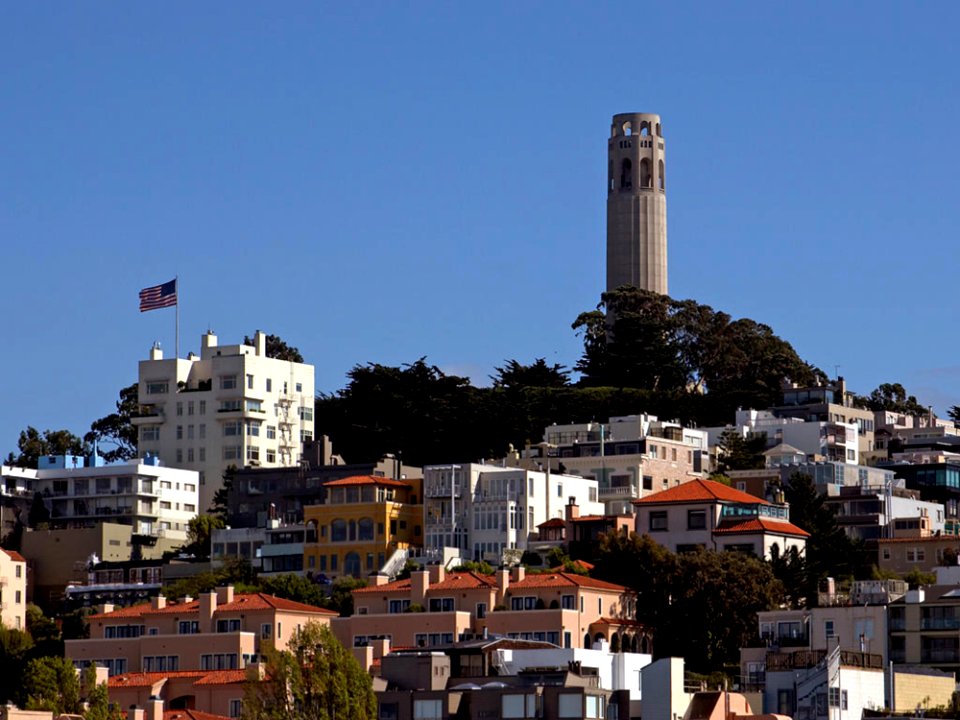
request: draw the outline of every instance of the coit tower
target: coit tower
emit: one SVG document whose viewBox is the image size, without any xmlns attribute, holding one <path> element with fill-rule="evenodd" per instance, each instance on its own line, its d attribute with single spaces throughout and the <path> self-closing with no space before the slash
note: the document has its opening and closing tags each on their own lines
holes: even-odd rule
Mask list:
<svg viewBox="0 0 960 720">
<path fill-rule="evenodd" d="M 632 286 L 668 295 L 665 172 L 665 144 L 659 115 L 643 113 L 624 113 L 613 116 L 608 146 L 607 261 L 606 287 L 608 292 L 622 286 Z"/>
</svg>

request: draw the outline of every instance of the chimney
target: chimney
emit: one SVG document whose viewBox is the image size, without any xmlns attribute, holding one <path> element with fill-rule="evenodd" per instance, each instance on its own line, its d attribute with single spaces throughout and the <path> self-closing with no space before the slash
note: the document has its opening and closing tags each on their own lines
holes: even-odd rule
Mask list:
<svg viewBox="0 0 960 720">
<path fill-rule="evenodd" d="M 149 360 L 163 360 L 163 352 L 159 344 L 155 342 L 151 348 L 149 356 Z"/>
<path fill-rule="evenodd" d="M 111 603 L 104 603 L 98 606 L 98 613 L 105 614 L 113 612 L 115 608 L 115 605 Z"/>
<path fill-rule="evenodd" d="M 234 598 L 234 585 L 228 585 L 226 586 L 220 586 L 216 588 L 217 604 L 225 605 L 233 602 Z"/>
<path fill-rule="evenodd" d="M 520 582 L 524 580 L 525 576 L 525 567 L 522 565 L 516 565 L 512 570 L 512 582 Z"/>
<path fill-rule="evenodd" d="M 213 628 L 213 618 L 217 608 L 218 602 L 217 592 L 212 591 L 207 593 L 201 593 L 199 597 L 199 615 L 198 620 L 201 628 L 201 632 L 212 632 Z"/>
<path fill-rule="evenodd" d="M 216 334 L 212 330 L 208 330 L 207 333 L 202 336 L 201 341 L 201 348 L 213 348 L 218 346 L 218 340 Z"/>
<path fill-rule="evenodd" d="M 166 605 L 166 599 L 164 595 L 159 595 L 151 598 L 151 606 L 153 610 L 165 609 Z"/>
<path fill-rule="evenodd" d="M 254 343 L 256 355 L 262 357 L 266 357 L 266 347 L 265 349 L 266 337 L 262 331 L 256 330 L 254 338 Z"/>
<path fill-rule="evenodd" d="M 445 579 L 445 569 L 443 565 L 439 563 L 428 566 L 430 582 L 431 585 L 441 582 Z"/>
<path fill-rule="evenodd" d="M 135 707 L 131 707 L 128 717 L 129 720 L 146 720 L 145 715 L 145 711 L 143 708 Z"/>
<path fill-rule="evenodd" d="M 505 597 L 506 592 L 509 586 L 510 571 L 504 567 L 500 567 L 496 572 L 496 576 L 498 592 L 498 602 L 503 602 Z"/>
<path fill-rule="evenodd" d="M 151 696 L 147 703 L 146 720 L 163 720 L 163 714 L 164 704 L 163 700 L 156 696 Z"/>
<path fill-rule="evenodd" d="M 389 583 L 389 578 L 386 574 L 379 572 L 373 574 L 373 586 L 381 586 L 385 585 Z"/>
<path fill-rule="evenodd" d="M 425 605 L 426 597 L 426 592 L 429 586 L 429 572 L 425 570 L 411 572 L 411 603 Z"/>
<path fill-rule="evenodd" d="M 571 496 L 568 500 L 565 510 L 565 519 L 568 521 L 575 519 L 579 517 L 579 508 L 576 502 L 575 497 Z"/>
</svg>

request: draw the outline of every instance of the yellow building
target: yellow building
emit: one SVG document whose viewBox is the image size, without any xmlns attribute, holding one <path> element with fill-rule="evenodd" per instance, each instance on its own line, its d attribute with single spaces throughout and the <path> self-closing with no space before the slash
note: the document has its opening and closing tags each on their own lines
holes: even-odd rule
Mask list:
<svg viewBox="0 0 960 720">
<path fill-rule="evenodd" d="M 423 530 L 422 479 L 397 480 L 373 476 L 354 476 L 326 483 L 326 500 L 324 504 L 304 507 L 304 517 L 309 541 L 304 545 L 304 569 L 310 574 L 333 578 L 343 575 L 362 577 L 380 569 L 396 550 L 423 546 Z"/>
</svg>

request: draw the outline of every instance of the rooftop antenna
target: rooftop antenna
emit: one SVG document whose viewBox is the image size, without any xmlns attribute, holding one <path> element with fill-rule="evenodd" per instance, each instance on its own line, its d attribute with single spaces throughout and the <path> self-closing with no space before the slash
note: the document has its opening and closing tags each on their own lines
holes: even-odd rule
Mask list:
<svg viewBox="0 0 960 720">
<path fill-rule="evenodd" d="M 841 365 L 837 364 L 834 365 L 835 369 L 835 378 L 839 378 L 839 370 L 841 367 Z"/>
</svg>

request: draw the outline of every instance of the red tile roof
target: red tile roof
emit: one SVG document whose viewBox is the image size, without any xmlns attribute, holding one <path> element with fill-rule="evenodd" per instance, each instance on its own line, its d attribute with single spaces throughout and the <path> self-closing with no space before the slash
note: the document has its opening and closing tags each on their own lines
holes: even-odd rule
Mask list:
<svg viewBox="0 0 960 720">
<path fill-rule="evenodd" d="M 10 559 L 16 562 L 27 562 L 25 558 L 19 553 L 15 551 L 3 550 Z"/>
<path fill-rule="evenodd" d="M 352 476 L 327 482 L 323 486 L 328 487 L 365 486 L 372 485 L 399 488 L 412 488 L 411 484 L 407 482 L 388 478 L 369 475 L 363 475 L 361 476 Z"/>
<path fill-rule="evenodd" d="M 311 613 L 321 615 L 338 616 L 338 612 L 261 593 L 236 594 L 232 602 L 218 605 L 216 614 L 223 613 L 273 609 L 283 611 Z M 168 614 L 190 614 L 199 612 L 200 600 L 193 600 L 188 603 L 168 602 L 164 608 L 154 609 L 150 602 L 117 609 L 110 612 L 91 615 L 89 619 L 116 619 Z"/>
<path fill-rule="evenodd" d="M 146 672 L 135 672 L 112 676 L 108 678 L 108 688 L 141 687 L 151 687 L 158 682 L 171 678 L 201 678 L 209 672 L 197 670 L 192 671 Z"/>
<path fill-rule="evenodd" d="M 470 571 L 447 573 L 443 581 L 429 585 L 427 592 L 449 590 L 473 589 L 497 586 L 494 577 L 480 574 Z M 370 585 L 354 590 L 353 593 L 403 592 L 410 592 L 412 585 L 410 577 L 378 586 Z"/>
<path fill-rule="evenodd" d="M 713 532 L 717 534 L 748 534 L 764 532 L 803 537 L 809 537 L 808 532 L 791 523 L 761 517 L 742 520 L 730 520 L 722 521 Z"/>
<path fill-rule="evenodd" d="M 164 710 L 164 720 L 231 720 L 229 717 L 223 716 L 192 709 L 182 709 L 178 710 Z"/>
<path fill-rule="evenodd" d="M 582 569 L 588 572 L 594 569 L 594 564 L 588 562 L 583 560 L 574 560 L 571 564 Z M 551 572 L 560 572 L 564 571 L 564 567 L 558 566 L 559 567 L 551 568 Z"/>
<path fill-rule="evenodd" d="M 630 588 L 573 573 L 561 572 L 551 573 L 527 574 L 522 581 L 511 583 L 508 588 L 512 592 L 529 589 L 557 587 L 577 587 L 587 589 L 607 590 L 619 592 L 628 592 Z"/>
<path fill-rule="evenodd" d="M 243 669 L 238 669 L 234 670 L 221 670 L 208 672 L 193 684 L 197 686 L 204 685 L 210 685 L 233 684 L 245 682 L 247 677 L 247 670 Z"/>
<path fill-rule="evenodd" d="M 631 501 L 636 505 L 680 504 L 710 502 L 731 502 L 758 505 L 769 505 L 770 503 L 756 496 L 740 491 L 718 482 L 704 479 L 695 479 L 672 488 L 658 492 L 638 500 Z"/>
<path fill-rule="evenodd" d="M 552 518 L 536 526 L 539 528 L 561 528 L 565 527 L 565 520 L 558 518 Z"/>
<path fill-rule="evenodd" d="M 571 519 L 573 523 L 574 522 L 595 522 L 607 520 L 607 516 L 601 515 L 586 515 Z"/>
</svg>

